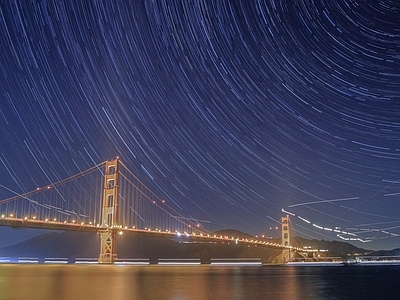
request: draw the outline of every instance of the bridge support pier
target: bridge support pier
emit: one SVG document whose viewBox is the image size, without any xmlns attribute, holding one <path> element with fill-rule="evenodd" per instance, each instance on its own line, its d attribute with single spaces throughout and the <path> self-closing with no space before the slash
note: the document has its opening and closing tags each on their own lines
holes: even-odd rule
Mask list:
<svg viewBox="0 0 400 300">
<path fill-rule="evenodd" d="M 118 178 L 119 160 L 116 159 L 111 161 L 106 161 L 106 168 L 104 178 L 104 189 L 103 194 L 100 200 L 100 204 L 102 208 L 101 214 L 100 227 L 103 229 L 99 230 L 101 241 L 100 253 L 98 261 L 99 263 L 112 264 L 117 260 L 116 247 L 116 234 L 119 227 L 118 210 Z"/>
<path fill-rule="evenodd" d="M 109 230 L 100 231 L 101 245 L 100 253 L 99 257 L 98 262 L 104 264 L 112 264 L 116 262 L 117 258 L 117 254 L 115 253 L 116 247 L 115 245 L 116 241 L 116 235 L 114 230 L 111 229 Z"/>
</svg>

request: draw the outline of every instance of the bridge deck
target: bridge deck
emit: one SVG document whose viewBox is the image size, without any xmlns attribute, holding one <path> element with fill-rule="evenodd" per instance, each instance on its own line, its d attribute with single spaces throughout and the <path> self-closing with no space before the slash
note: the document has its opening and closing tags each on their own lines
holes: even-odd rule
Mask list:
<svg viewBox="0 0 400 300">
<path fill-rule="evenodd" d="M 112 228 L 95 226 L 91 224 L 58 222 L 57 221 L 43 220 L 25 219 L 6 217 L 0 217 L 0 226 L 5 226 L 15 228 L 29 228 L 53 230 L 75 231 L 88 232 L 96 232 L 96 233 L 108 230 L 114 230 L 120 232 L 123 234 L 132 234 L 142 236 L 150 236 L 188 240 L 196 242 L 211 243 L 228 243 L 242 245 L 261 247 L 265 247 L 277 249 L 286 249 L 297 250 L 297 248 L 291 247 L 286 247 L 282 245 L 261 240 L 239 238 L 224 236 L 220 236 L 209 234 L 208 235 L 202 234 L 195 234 L 181 233 L 157 230 L 143 229 L 120 227 L 114 227 Z"/>
</svg>

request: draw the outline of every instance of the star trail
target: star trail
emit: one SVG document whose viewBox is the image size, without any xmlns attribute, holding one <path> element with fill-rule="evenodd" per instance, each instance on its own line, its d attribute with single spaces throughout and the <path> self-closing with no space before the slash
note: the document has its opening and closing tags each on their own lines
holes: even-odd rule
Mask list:
<svg viewBox="0 0 400 300">
<path fill-rule="evenodd" d="M 400 237 L 400 3 L 394 0 L 370 1 L 337 0 L 327 1 L 261 1 L 249 0 L 227 1 L 83 1 L 10 1 L 0 2 L 0 184 L 0 199 L 7 198 L 12 190 L 22 193 L 73 175 L 106 160 L 117 156 L 157 194 L 190 218 L 204 220 L 203 225 L 211 230 L 233 228 L 256 235 L 276 236 L 280 234 L 273 230 L 282 215 L 289 214 L 298 235 L 326 240 L 347 240 L 358 246 L 373 249 L 388 249 L 399 247 Z"/>
</svg>

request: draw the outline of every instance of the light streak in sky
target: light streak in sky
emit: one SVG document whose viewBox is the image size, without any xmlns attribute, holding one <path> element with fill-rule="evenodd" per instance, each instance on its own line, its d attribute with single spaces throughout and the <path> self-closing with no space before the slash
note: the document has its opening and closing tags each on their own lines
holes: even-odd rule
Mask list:
<svg viewBox="0 0 400 300">
<path fill-rule="evenodd" d="M 346 231 L 340 230 L 341 227 L 335 227 L 334 229 L 322 226 L 314 223 L 298 215 L 297 214 L 297 218 L 306 223 L 311 225 L 319 230 L 323 230 L 336 233 L 336 236 L 343 240 L 348 241 L 358 241 L 364 243 L 374 241 L 372 240 L 384 239 L 388 237 L 399 237 L 399 234 L 394 233 L 387 230 L 393 229 L 391 230 L 400 228 L 400 226 L 395 226 L 388 228 L 383 229 L 373 228 L 362 229 L 354 228 L 346 228 Z M 378 232 L 384 235 L 380 237 L 368 238 L 363 238 L 358 236 L 361 234 L 366 234 L 373 232 Z M 296 214 L 283 209 L 282 208 L 282 212 L 289 214 L 292 216 L 296 217 Z M 349 235 L 351 237 L 345 237 Z"/>
<path fill-rule="evenodd" d="M 356 200 L 360 198 L 361 197 L 353 197 L 349 198 L 344 198 L 338 199 L 324 200 L 308 202 L 294 204 L 292 205 L 287 206 L 289 207 L 293 207 L 306 205 L 319 204 L 324 203 L 328 203 L 342 201 Z"/>
<path fill-rule="evenodd" d="M 394 183 L 399 183 L 400 89 L 399 77 L 400 63 L 400 7 L 396 1 L 258 1 L 252 0 L 220 1 L 208 0 L 102 1 L 30 1 L 17 0 L 0 2 L 0 122 L 1 184 L 22 192 L 58 181 L 118 155 L 125 164 L 163 198 L 170 200 L 184 215 L 232 226 L 246 232 L 262 232 L 282 216 L 281 207 L 296 209 L 304 219 L 329 223 L 342 222 L 351 227 L 357 224 L 400 220 L 399 192 Z M 391 238 L 379 244 L 387 247 L 396 246 Z M 0 190 L 0 199 L 6 198 L 9 191 Z M 336 205 L 347 201 L 347 206 Z"/>
</svg>

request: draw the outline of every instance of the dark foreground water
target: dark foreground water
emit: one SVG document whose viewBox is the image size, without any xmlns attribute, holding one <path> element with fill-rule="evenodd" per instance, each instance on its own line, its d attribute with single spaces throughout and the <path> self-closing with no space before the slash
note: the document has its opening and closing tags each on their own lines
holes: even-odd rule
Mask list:
<svg viewBox="0 0 400 300">
<path fill-rule="evenodd" d="M 173 299 L 177 300 L 202 299 L 299 299 L 303 300 L 312 299 L 400 299 L 400 266 L 324 267 L 299 267 L 277 266 L 247 267 L 227 267 L 203 265 L 199 266 L 161 266 L 157 265 L 143 266 L 77 265 L 48 265 L 40 264 L 36 265 L 2 264 L 0 268 L 0 299 L 61 299 L 86 299 L 90 300 L 113 299 Z"/>
</svg>

